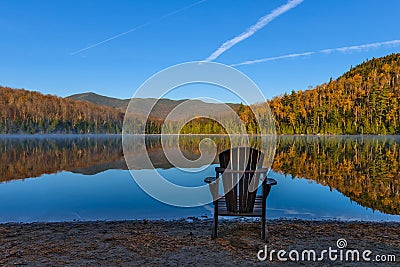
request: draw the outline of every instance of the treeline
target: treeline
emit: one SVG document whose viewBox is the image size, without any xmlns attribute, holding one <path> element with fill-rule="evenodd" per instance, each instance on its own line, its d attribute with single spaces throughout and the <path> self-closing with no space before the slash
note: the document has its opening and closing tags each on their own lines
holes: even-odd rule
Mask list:
<svg viewBox="0 0 400 267">
<path fill-rule="evenodd" d="M 0 87 L 0 134 L 25 133 L 33 134 L 36 133 L 74 133 L 78 134 L 91 133 L 120 133 L 122 128 L 123 113 L 115 109 L 96 105 L 86 102 L 77 101 L 69 99 L 18 89 L 13 89 L 5 87 Z"/>
<path fill-rule="evenodd" d="M 194 118 L 184 125 L 179 121 L 164 122 L 166 116 L 176 103 L 166 100 L 159 101 L 148 118 L 144 118 L 138 110 L 129 111 L 125 119 L 125 132 L 135 134 L 157 134 L 163 133 L 209 134 L 239 133 L 243 123 L 246 133 L 253 134 L 274 133 L 271 125 L 275 125 L 277 133 L 284 134 L 400 134 L 400 54 L 393 54 L 384 57 L 370 60 L 357 66 L 337 79 L 305 91 L 293 91 L 268 101 L 271 111 L 265 102 L 249 106 L 230 104 L 242 122 L 239 122 L 229 114 L 219 114 L 214 106 L 210 113 L 217 113 L 220 119 L 216 121 L 203 118 Z M 124 113 L 120 110 L 111 107 L 101 106 L 86 102 L 63 98 L 22 90 L 0 87 L 0 133 L 4 134 L 11 133 L 121 133 L 124 117 Z M 208 104 L 199 104 L 193 100 L 193 111 L 200 109 Z M 162 113 L 164 117 L 156 116 Z"/>
<path fill-rule="evenodd" d="M 233 118 L 231 113 L 227 114 L 221 113 L 214 119 L 199 117 L 194 118 L 185 123 L 181 121 L 170 121 L 166 122 L 162 119 L 152 117 L 146 121 L 145 125 L 141 127 L 141 123 L 135 115 L 134 123 L 130 123 L 136 127 L 131 131 L 137 133 L 141 131 L 148 134 L 159 134 L 163 133 L 180 134 L 234 134 L 246 132 L 249 134 L 268 134 L 275 133 L 273 115 L 266 103 L 261 103 L 253 105 L 251 107 L 241 104 L 234 110 L 237 115 Z"/>
<path fill-rule="evenodd" d="M 121 133 L 125 114 L 121 110 L 105 106 L 96 105 L 86 101 L 79 101 L 68 98 L 63 98 L 20 89 L 14 89 L 0 86 L 0 134 L 16 134 L 25 133 L 29 134 L 68 133 L 78 134 L 97 133 Z M 129 112 L 126 120 L 125 129 L 125 133 L 144 134 L 161 134 L 163 127 L 167 133 L 219 134 L 223 134 L 227 132 L 220 123 L 209 119 L 200 118 L 192 120 L 184 126 L 180 121 L 172 121 L 164 123 L 165 118 L 154 116 L 153 111 L 147 119 L 139 113 L 135 113 Z M 243 122 L 248 133 L 259 133 L 260 129 L 255 120 L 254 115 L 249 107 L 242 105 L 232 105 L 233 110 L 237 106 L 236 111 Z M 231 118 L 230 114 L 220 114 L 220 121 L 234 133 L 239 133 L 240 123 L 236 120 Z M 157 103 L 154 109 L 158 112 L 166 110 L 165 105 L 166 100 Z"/>
<path fill-rule="evenodd" d="M 374 58 L 355 67 L 336 80 L 331 79 L 329 83 L 325 83 L 310 90 L 294 92 L 273 98 L 269 104 L 275 115 L 277 131 L 283 134 L 400 134 L 400 54 L 393 54 L 380 58 Z"/>
<path fill-rule="evenodd" d="M 286 134 L 400 134 L 400 54 L 393 54 L 380 58 L 374 58 L 355 67 L 337 79 L 305 91 L 293 91 L 289 94 L 278 96 L 268 102 L 274 116 L 277 133 Z M 247 133 L 253 134 L 270 133 L 272 129 L 265 129 L 271 124 L 271 117 L 265 103 L 248 106 L 241 105 L 236 111 L 245 126 Z M 225 132 L 220 123 L 212 120 L 199 118 L 191 121 L 181 129 L 181 133 L 204 134 L 219 134 Z M 161 133 L 163 120 L 149 120 L 146 125 L 144 132 L 149 133 Z M 233 118 L 224 118 L 220 120 L 225 125 L 231 125 L 229 128 L 239 132 L 238 127 L 232 126 Z M 166 127 L 176 132 L 174 125 L 170 125 Z"/>
</svg>

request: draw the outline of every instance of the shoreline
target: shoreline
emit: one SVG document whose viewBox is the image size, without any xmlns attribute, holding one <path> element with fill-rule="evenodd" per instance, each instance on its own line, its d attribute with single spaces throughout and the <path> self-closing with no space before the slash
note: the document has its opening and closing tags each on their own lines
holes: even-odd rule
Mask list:
<svg viewBox="0 0 400 267">
<path fill-rule="evenodd" d="M 26 225 L 35 224 L 39 225 L 42 224 L 46 225 L 51 224 L 78 224 L 85 223 L 89 224 L 94 223 L 114 223 L 129 222 L 138 223 L 142 222 L 151 223 L 164 223 L 187 221 L 208 221 L 213 219 L 212 215 L 209 216 L 205 215 L 201 215 L 197 216 L 178 217 L 164 218 L 150 218 L 128 219 L 104 219 L 72 220 L 48 221 L 26 221 L 28 222 L 18 221 L 0 222 L 0 226 L 13 225 Z M 276 218 L 267 218 L 267 222 L 271 223 L 278 222 L 314 222 L 323 224 L 324 223 L 356 223 L 379 224 L 398 224 L 400 228 L 400 221 L 390 220 L 367 220 L 351 219 L 329 218 L 315 218 L 311 219 L 299 218 L 282 217 Z M 249 223 L 258 222 L 260 218 L 252 217 L 226 217 L 220 216 L 220 220 L 229 223 L 237 223 L 242 222 Z"/>
<path fill-rule="evenodd" d="M 274 134 L 276 135 L 268 134 L 133 134 L 111 133 L 87 133 L 83 134 L 69 133 L 37 133 L 33 134 L 25 133 L 13 133 L 11 134 L 0 134 L 0 138 L 5 137 L 47 137 L 68 136 L 72 137 L 79 136 L 85 137 L 90 136 L 118 137 L 127 136 L 227 136 L 225 137 L 234 136 L 248 136 L 252 137 L 272 136 L 279 136 L 308 137 L 399 137 L 400 134 Z"/>
<path fill-rule="evenodd" d="M 257 252 L 265 247 L 277 250 L 283 249 L 287 251 L 310 249 L 321 251 L 330 247 L 336 248 L 336 241 L 341 238 L 347 239 L 348 249 L 370 250 L 375 254 L 395 254 L 396 261 L 400 261 L 400 222 L 371 222 L 351 221 L 347 222 L 330 220 L 323 221 L 287 220 L 282 219 L 268 220 L 269 240 L 267 244 L 259 238 L 260 222 L 240 219 L 228 220 L 221 220 L 218 228 L 220 236 L 216 239 L 210 239 L 212 219 L 189 218 L 169 221 L 163 220 L 152 221 L 146 220 L 118 221 L 59 222 L 43 223 L 8 223 L 0 224 L 0 261 L 0 265 L 55 266 L 63 265 L 70 266 L 96 266 L 100 265 L 115 266 L 206 266 L 247 266 L 252 265 L 259 266 L 288 264 L 296 267 L 300 262 L 281 262 L 276 259 L 269 263 L 257 260 Z M 332 266 L 332 261 L 325 259 L 321 262 L 304 262 L 305 265 Z M 346 262 L 346 266 L 359 266 L 361 262 Z M 394 262 L 387 266 L 395 266 Z"/>
</svg>

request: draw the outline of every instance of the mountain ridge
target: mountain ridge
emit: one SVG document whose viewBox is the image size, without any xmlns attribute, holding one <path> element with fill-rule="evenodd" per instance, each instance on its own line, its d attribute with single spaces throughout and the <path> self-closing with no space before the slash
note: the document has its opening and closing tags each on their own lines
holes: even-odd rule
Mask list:
<svg viewBox="0 0 400 267">
<path fill-rule="evenodd" d="M 97 105 L 106 106 L 114 108 L 121 108 L 125 106 L 125 109 L 128 104 L 130 100 L 128 99 L 121 99 L 113 97 L 105 96 L 92 92 L 85 92 L 83 93 L 75 94 L 65 97 L 67 98 L 80 101 L 84 101 L 92 103 Z"/>
<path fill-rule="evenodd" d="M 87 92 L 85 93 L 77 94 L 69 96 L 67 98 L 80 101 L 84 101 L 103 106 L 111 107 L 125 111 L 127 108 L 130 101 L 132 101 L 130 108 L 130 112 L 141 115 L 146 115 L 143 111 L 148 109 L 149 106 L 154 106 L 150 115 L 151 117 L 159 119 L 164 119 L 175 107 L 184 102 L 190 101 L 191 110 L 194 112 L 197 110 L 204 109 L 210 112 L 210 114 L 217 114 L 226 110 L 224 105 L 227 105 L 235 111 L 239 110 L 240 104 L 232 103 L 213 103 L 207 102 L 197 99 L 184 99 L 176 100 L 165 98 L 158 99 L 154 98 L 142 98 L 122 99 L 105 96 L 91 92 Z M 181 119 L 188 115 L 183 113 L 177 115 L 177 118 Z"/>
</svg>

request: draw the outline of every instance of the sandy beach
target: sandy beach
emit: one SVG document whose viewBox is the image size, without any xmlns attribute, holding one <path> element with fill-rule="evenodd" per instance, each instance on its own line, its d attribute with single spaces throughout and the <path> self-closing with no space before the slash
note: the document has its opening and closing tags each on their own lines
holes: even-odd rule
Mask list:
<svg viewBox="0 0 400 267">
<path fill-rule="evenodd" d="M 303 265 L 334 266 L 396 266 L 396 262 L 386 263 L 372 261 L 375 255 L 395 255 L 397 263 L 400 259 L 400 223 L 389 223 L 285 220 L 272 220 L 268 222 L 269 232 L 269 242 L 265 243 L 259 237 L 259 222 L 233 220 L 219 222 L 219 239 L 210 239 L 211 220 L 192 218 L 173 221 L 138 221 L 35 223 L 25 224 L 8 223 L 0 225 L 0 266 L 163 266 L 259 266 L 288 264 L 294 266 Z M 297 250 L 312 249 L 319 251 L 330 248 L 337 249 L 337 240 L 341 238 L 347 239 L 347 249 L 372 250 L 371 262 L 332 261 L 327 257 L 322 261 L 281 262 L 275 256 L 272 262 L 267 259 L 261 262 L 257 257 L 257 253 L 267 245 L 269 250 Z"/>
</svg>

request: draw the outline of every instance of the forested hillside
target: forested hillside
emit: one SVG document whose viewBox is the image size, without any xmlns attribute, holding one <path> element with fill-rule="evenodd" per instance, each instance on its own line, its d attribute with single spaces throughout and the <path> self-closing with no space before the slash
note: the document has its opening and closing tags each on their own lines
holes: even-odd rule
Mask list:
<svg viewBox="0 0 400 267">
<path fill-rule="evenodd" d="M 380 58 L 372 59 L 355 67 L 337 79 L 305 91 L 299 91 L 275 97 L 268 102 L 274 115 L 277 132 L 283 134 L 400 134 L 400 54 L 393 54 Z M 89 93 L 63 98 L 22 90 L 0 87 L 0 133 L 121 133 L 124 113 L 128 100 L 111 98 Z M 159 99 L 146 122 L 143 112 L 146 106 L 154 104 L 155 99 L 134 99 L 135 103 L 129 110 L 130 127 L 133 133 L 141 133 L 156 134 L 160 133 L 164 120 L 170 111 L 185 100 Z M 250 107 L 239 104 L 227 104 L 236 111 L 246 127 L 247 132 L 253 134 L 271 131 L 267 128 L 270 120 L 265 103 L 258 103 Z M 177 128 L 178 122 L 169 122 L 167 128 L 170 133 L 219 134 L 226 132 L 219 123 L 208 119 L 198 118 L 192 120 L 182 129 Z M 187 116 L 192 117 L 200 110 L 206 110 L 211 114 L 220 116 L 223 124 L 228 125 L 233 123 L 234 119 L 223 114 L 223 105 L 195 100 L 190 100 L 193 114 L 183 113 L 176 118 L 183 121 Z M 255 113 L 261 122 L 257 123 Z M 78 98 L 84 101 L 73 100 Z"/>
<path fill-rule="evenodd" d="M 275 115 L 277 131 L 284 134 L 400 134 L 400 54 L 393 54 L 380 58 L 375 58 L 358 65 L 337 79 L 308 90 L 294 92 L 273 98 L 269 103 Z"/>
<path fill-rule="evenodd" d="M 122 127 L 123 113 L 115 109 L 97 106 L 91 103 L 72 100 L 19 89 L 13 89 L 5 87 L 0 87 L 0 133 L 4 134 L 17 133 L 115 133 L 120 133 Z"/>
</svg>

